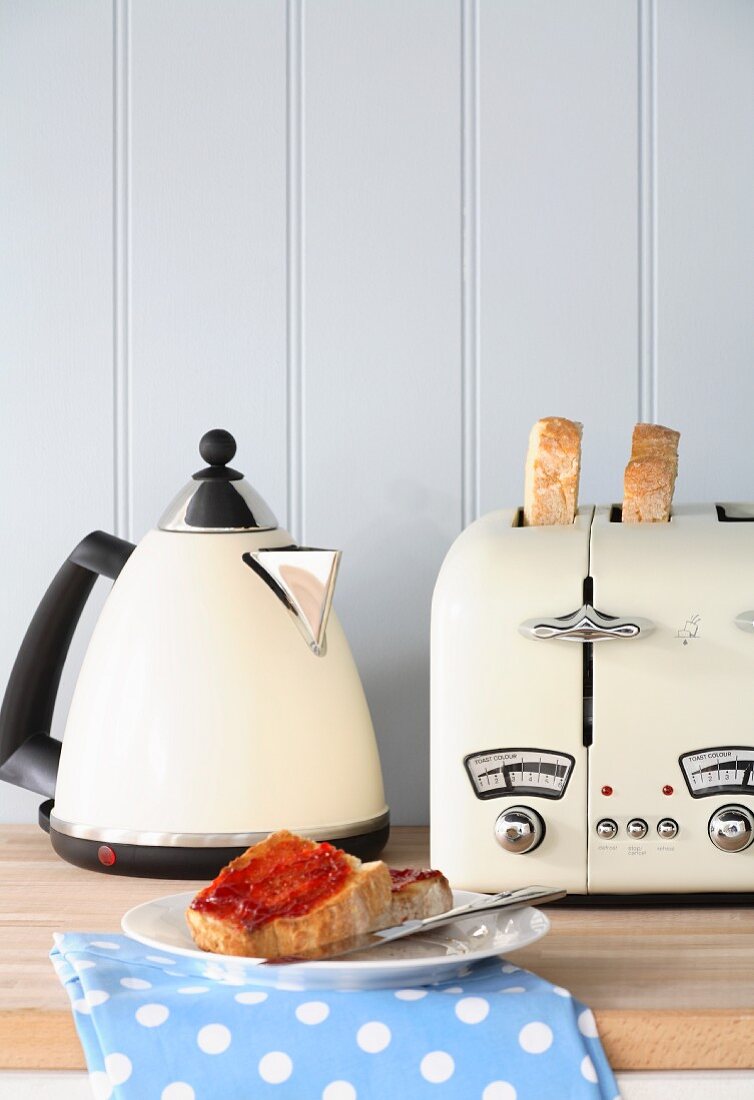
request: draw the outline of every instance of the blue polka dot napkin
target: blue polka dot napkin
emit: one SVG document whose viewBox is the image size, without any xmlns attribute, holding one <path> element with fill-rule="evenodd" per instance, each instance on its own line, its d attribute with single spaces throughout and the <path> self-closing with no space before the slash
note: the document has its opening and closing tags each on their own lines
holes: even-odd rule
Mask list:
<svg viewBox="0 0 754 1100">
<path fill-rule="evenodd" d="M 562 989 L 501 959 L 486 960 L 455 981 L 429 987 L 389 990 L 307 992 L 299 988 L 256 986 L 188 958 L 159 954 L 121 935 L 70 933 L 56 936 L 51 960 L 68 994 L 87 1063 L 95 1100 L 286 1100 L 457 1100 L 617 1100 L 618 1089 L 602 1048 L 591 1011 Z"/>
</svg>

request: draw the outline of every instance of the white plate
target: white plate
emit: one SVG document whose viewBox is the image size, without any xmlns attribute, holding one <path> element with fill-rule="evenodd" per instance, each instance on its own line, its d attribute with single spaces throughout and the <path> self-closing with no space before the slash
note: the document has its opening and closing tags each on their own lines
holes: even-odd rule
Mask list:
<svg viewBox="0 0 754 1100">
<path fill-rule="evenodd" d="M 122 919 L 122 930 L 132 939 L 162 952 L 181 957 L 175 961 L 184 974 L 189 973 L 234 984 L 250 984 L 311 990 L 331 988 L 352 989 L 398 988 L 442 982 L 461 976 L 475 963 L 493 956 L 509 953 L 535 942 L 549 932 L 550 922 L 543 912 L 530 907 L 494 913 L 484 918 L 472 916 L 438 929 L 337 960 L 325 960 L 277 966 L 260 966 L 261 959 L 214 954 L 197 949 L 191 937 L 185 918 L 185 911 L 194 895 L 189 891 L 144 903 L 128 911 Z M 485 897 L 468 891 L 453 891 L 454 906 Z"/>
</svg>

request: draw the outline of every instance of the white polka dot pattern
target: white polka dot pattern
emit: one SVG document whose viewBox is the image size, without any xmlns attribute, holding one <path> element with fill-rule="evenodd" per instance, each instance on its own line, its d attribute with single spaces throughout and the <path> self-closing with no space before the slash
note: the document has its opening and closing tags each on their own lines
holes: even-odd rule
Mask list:
<svg viewBox="0 0 754 1100">
<path fill-rule="evenodd" d="M 330 1010 L 329 1006 L 324 1002 L 320 1001 L 306 1002 L 298 1006 L 295 1011 L 296 1018 L 302 1023 L 308 1025 L 316 1025 L 321 1023 L 329 1017 Z"/>
<path fill-rule="evenodd" d="M 531 1054 L 539 1054 L 548 1050 L 553 1043 L 553 1034 L 551 1028 L 543 1022 L 535 1021 L 524 1026 L 519 1033 L 519 1043 L 523 1050 Z"/>
<path fill-rule="evenodd" d="M 594 1015 L 590 1009 L 585 1009 L 578 1015 L 578 1028 L 582 1035 L 589 1038 L 596 1038 L 598 1033 Z"/>
<path fill-rule="evenodd" d="M 387 1048 L 391 1040 L 391 1031 L 383 1022 L 371 1021 L 361 1026 L 357 1033 L 357 1043 L 362 1050 L 368 1053 L 379 1053 Z"/>
<path fill-rule="evenodd" d="M 593 1063 L 590 1057 L 587 1054 L 583 1059 L 580 1065 L 580 1072 L 585 1079 L 591 1083 L 597 1083 L 597 1074 Z"/>
<path fill-rule="evenodd" d="M 408 988 L 395 991 L 395 997 L 400 1000 L 407 1001 L 417 1001 L 422 999 L 427 996 L 427 990 L 420 988 Z"/>
<path fill-rule="evenodd" d="M 391 1100 L 389 1081 L 406 1081 L 405 1095 L 462 1096 L 471 1100 L 522 1100 L 526 1096 L 543 1096 L 553 1079 L 572 1100 L 591 1100 L 617 1091 L 600 1045 L 594 1013 L 564 990 L 498 957 L 471 969 L 467 978 L 423 987 L 403 986 L 366 991 L 303 990 L 296 971 L 283 967 L 269 974 L 270 984 L 261 988 L 245 960 L 181 960 L 181 970 L 173 969 L 171 960 L 123 937 L 91 939 L 97 933 L 68 933 L 58 936 L 50 958 L 72 1004 L 85 1052 L 93 1100 L 139 1100 L 146 1090 L 157 1100 L 221 1100 L 237 1081 L 247 1081 L 249 1095 L 307 1097 L 313 1100 L 364 1100 L 377 1089 Z"/>
<path fill-rule="evenodd" d="M 105 1057 L 105 1066 L 108 1077 L 113 1086 L 118 1086 L 126 1082 L 131 1076 L 133 1067 L 131 1061 L 125 1054 L 118 1052 L 113 1052 Z"/>
<path fill-rule="evenodd" d="M 507 1081 L 499 1080 L 492 1082 L 485 1087 L 482 1094 L 482 1100 L 516 1100 L 517 1096 L 517 1092 L 514 1086 Z"/>
<path fill-rule="evenodd" d="M 258 1004 L 264 1002 L 268 997 L 267 992 L 255 991 L 236 993 L 234 998 L 238 1003 L 246 1005 Z"/>
<path fill-rule="evenodd" d="M 217 1055 L 226 1051 L 230 1045 L 232 1037 L 229 1028 L 219 1023 L 213 1023 L 202 1026 L 197 1035 L 197 1044 L 204 1053 L 212 1055 Z"/>
<path fill-rule="evenodd" d="M 322 1092 L 322 1100 L 357 1100 L 357 1092 L 353 1085 L 349 1082 L 344 1080 L 336 1080 L 327 1085 Z"/>
<path fill-rule="evenodd" d="M 149 1003 L 139 1007 L 136 1011 L 135 1016 L 138 1023 L 145 1027 L 156 1027 L 165 1023 L 169 1016 L 169 1010 L 166 1005 L 158 1003 Z"/>
<path fill-rule="evenodd" d="M 94 1100 L 109 1100 L 112 1094 L 112 1085 L 106 1073 L 102 1071 L 95 1071 L 89 1074 L 89 1081 Z"/>
<path fill-rule="evenodd" d="M 450 1054 L 444 1051 L 438 1050 L 426 1054 L 422 1059 L 420 1065 L 421 1074 L 429 1083 L 440 1084 L 450 1079 L 454 1072 L 455 1064 Z"/>
<path fill-rule="evenodd" d="M 195 1092 L 192 1086 L 185 1082 L 179 1081 L 175 1081 L 166 1086 L 162 1091 L 160 1100 L 195 1100 Z"/>
<path fill-rule="evenodd" d="M 464 997 L 457 1002 L 455 1006 L 455 1014 L 461 1022 L 468 1024 L 477 1024 L 484 1020 L 489 1014 L 490 1008 L 489 1002 L 486 999 L 479 997 Z"/>
<path fill-rule="evenodd" d="M 258 1071 L 261 1078 L 269 1084 L 280 1084 L 287 1080 L 293 1072 L 293 1063 L 288 1054 L 280 1051 L 271 1051 L 262 1057 L 258 1066 Z"/>
<path fill-rule="evenodd" d="M 152 987 L 152 983 L 146 980 L 135 977 L 124 977 L 120 979 L 120 983 L 124 988 L 132 990 L 145 990 Z"/>
<path fill-rule="evenodd" d="M 99 989 L 86 991 L 85 997 L 86 1001 L 90 1008 L 97 1007 L 109 1000 L 109 994 L 107 991 Z"/>
</svg>

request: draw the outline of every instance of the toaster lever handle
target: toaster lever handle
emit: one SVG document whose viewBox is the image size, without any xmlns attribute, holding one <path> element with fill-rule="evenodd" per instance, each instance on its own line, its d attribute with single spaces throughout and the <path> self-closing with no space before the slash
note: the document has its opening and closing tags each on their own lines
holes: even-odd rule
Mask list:
<svg viewBox="0 0 754 1100">
<path fill-rule="evenodd" d="M 734 620 L 736 626 L 741 630 L 748 633 L 754 633 L 754 610 L 750 610 L 739 613 Z"/>
<path fill-rule="evenodd" d="M 642 637 L 654 630 L 654 624 L 649 620 L 633 616 L 627 617 L 612 616 L 597 610 L 591 604 L 585 603 L 582 607 L 570 614 L 561 617 L 547 618 L 540 617 L 526 620 L 519 625 L 519 632 L 525 637 L 537 640 L 559 640 L 586 643 Z"/>
</svg>

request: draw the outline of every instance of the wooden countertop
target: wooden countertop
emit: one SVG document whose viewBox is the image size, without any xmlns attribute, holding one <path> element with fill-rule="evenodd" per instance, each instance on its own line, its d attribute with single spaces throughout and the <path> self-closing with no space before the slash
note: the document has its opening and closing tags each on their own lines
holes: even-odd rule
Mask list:
<svg viewBox="0 0 754 1100">
<path fill-rule="evenodd" d="M 553 930 L 543 940 L 515 954 L 515 962 L 570 990 L 594 1009 L 608 1056 L 616 1070 L 663 1069 L 754 1069 L 754 908 L 709 909 L 607 909 L 549 910 Z M 85 1067 L 67 998 L 48 959 L 54 930 L 118 931 L 123 911 L 150 898 L 195 887 L 195 883 L 109 877 L 70 867 L 54 854 L 47 838 L 36 826 L 0 826 L 0 1069 L 80 1069 Z M 395 827 L 385 858 L 395 865 L 427 865 L 427 829 Z"/>
</svg>

